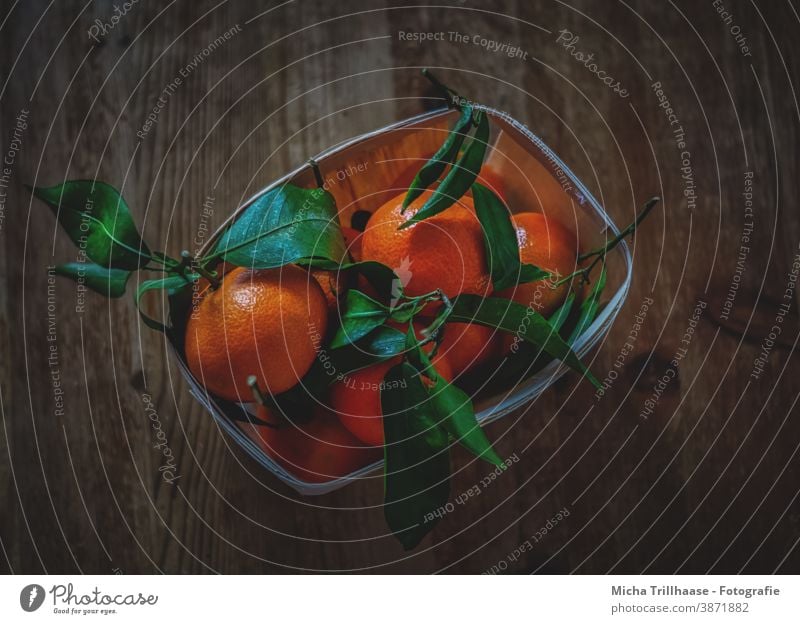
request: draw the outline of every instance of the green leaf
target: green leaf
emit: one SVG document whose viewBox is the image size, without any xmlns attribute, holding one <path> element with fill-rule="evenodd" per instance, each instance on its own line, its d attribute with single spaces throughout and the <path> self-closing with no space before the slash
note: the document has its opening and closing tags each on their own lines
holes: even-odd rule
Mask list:
<svg viewBox="0 0 800 624">
<path fill-rule="evenodd" d="M 145 325 L 152 329 L 166 333 L 170 330 L 168 327 L 160 322 L 150 317 L 141 310 L 141 301 L 144 295 L 154 290 L 160 290 L 175 291 L 182 288 L 185 285 L 199 278 L 198 274 L 191 274 L 186 277 L 180 275 L 176 275 L 155 279 L 143 281 L 139 286 L 135 295 L 135 304 Z"/>
<path fill-rule="evenodd" d="M 591 324 L 595 319 L 598 313 L 600 304 L 599 299 L 604 289 L 606 283 L 607 275 L 605 264 L 603 263 L 601 274 L 593 286 L 587 298 L 582 302 L 580 314 L 576 325 L 567 341 L 570 345 L 575 343 L 580 336 Z"/>
<path fill-rule="evenodd" d="M 449 495 L 449 474 L 448 437 L 431 408 L 428 393 L 414 367 L 407 363 L 401 363 L 389 370 L 385 376 L 381 396 L 385 442 L 385 487 L 384 514 L 390 528 L 407 551 L 414 548 L 435 525 L 438 520 L 436 512 L 447 503 Z"/>
<path fill-rule="evenodd" d="M 302 381 L 303 386 L 310 388 L 321 396 L 325 388 L 332 383 L 343 378 L 347 374 L 405 353 L 405 335 L 396 329 L 386 326 L 380 326 L 365 337 L 355 343 L 336 349 L 328 349 L 324 347 L 320 350 L 314 363 Z"/>
<path fill-rule="evenodd" d="M 427 353 L 422 348 L 416 330 L 411 324 L 407 329 L 406 336 L 405 355 L 408 362 L 421 374 L 433 381 L 437 381 L 440 377 Z"/>
<path fill-rule="evenodd" d="M 575 301 L 575 292 L 570 292 L 564 302 L 548 319 L 548 321 L 555 331 L 559 331 L 568 317 L 571 311 Z"/>
<path fill-rule="evenodd" d="M 59 222 L 75 245 L 84 250 L 88 258 L 102 267 L 118 269 L 135 270 L 145 265 L 150 258 L 150 251 L 143 241 L 134 223 L 127 205 L 117 190 L 106 183 L 90 180 L 72 180 L 56 186 L 31 188 L 33 194 L 47 204 L 58 218 Z"/>
<path fill-rule="evenodd" d="M 530 264 L 521 264 L 516 231 L 510 217 L 508 209 L 496 194 L 490 189 L 476 182 L 472 187 L 475 210 L 482 227 L 486 252 L 494 289 L 498 291 L 523 283 L 539 280 L 550 276 L 549 272 Z"/>
<path fill-rule="evenodd" d="M 346 257 L 346 247 L 339 225 L 334 198 L 329 192 L 320 188 L 306 189 L 290 184 L 286 184 L 270 191 L 258 199 L 224 232 L 211 255 L 202 262 L 220 259 L 235 265 L 251 268 L 273 268 L 311 258 L 321 259 L 340 265 Z"/>
<path fill-rule="evenodd" d="M 403 229 L 443 211 L 461 198 L 475 181 L 480 170 L 488 144 L 489 134 L 489 125 L 488 116 L 482 110 L 475 113 L 478 120 L 476 132 L 462 155 L 449 171 L 442 182 L 422 207 L 407 221 L 402 224 L 398 229 Z"/>
<path fill-rule="evenodd" d="M 476 295 L 462 294 L 455 299 L 448 321 L 475 323 L 517 334 L 519 338 L 535 345 L 549 355 L 562 361 L 569 367 L 588 378 L 595 387 L 600 387 L 598 380 L 594 377 L 568 345 L 543 316 L 531 308 L 509 300 L 495 297 L 483 298 Z"/>
<path fill-rule="evenodd" d="M 351 344 L 365 336 L 374 329 L 383 324 L 389 317 L 389 308 L 356 289 L 350 289 L 347 293 L 340 326 L 330 344 L 331 348 L 335 349 Z"/>
<path fill-rule="evenodd" d="M 417 173 L 411 184 L 403 202 L 403 210 L 417 198 L 425 190 L 439 178 L 447 166 L 453 163 L 466 136 L 472 126 L 473 116 L 472 106 L 465 105 L 462 110 L 461 116 L 442 145 L 427 163 Z"/>
<path fill-rule="evenodd" d="M 497 454 L 476 419 L 472 402 L 469 396 L 440 376 L 430 392 L 433 406 L 444 426 L 452 438 L 458 442 L 477 457 L 497 466 L 502 466 L 503 462 Z"/>
<path fill-rule="evenodd" d="M 393 289 L 402 288 L 400 280 L 391 268 L 377 261 L 367 261 L 344 263 L 340 263 L 318 258 L 298 262 L 298 264 L 331 271 L 353 271 L 363 276 L 376 293 L 380 301 L 388 303 L 392 297 Z"/>
<path fill-rule="evenodd" d="M 119 269 L 109 269 L 90 262 L 73 262 L 56 266 L 55 273 L 72 279 L 98 293 L 111 298 L 118 298 L 124 294 L 127 281 L 131 274 L 130 271 Z"/>
</svg>

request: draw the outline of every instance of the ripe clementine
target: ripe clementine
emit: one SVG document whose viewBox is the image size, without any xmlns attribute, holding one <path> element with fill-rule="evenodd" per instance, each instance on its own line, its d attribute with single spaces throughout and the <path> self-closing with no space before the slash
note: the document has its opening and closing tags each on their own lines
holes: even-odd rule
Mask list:
<svg viewBox="0 0 800 624">
<path fill-rule="evenodd" d="M 362 259 L 377 261 L 405 274 L 398 276 L 403 283 L 406 295 L 413 296 L 426 294 L 440 288 L 451 299 L 462 292 L 487 296 L 492 288 L 487 265 L 482 228 L 474 212 L 472 197 L 465 196 L 447 210 L 399 231 L 399 226 L 409 220 L 433 193 L 429 189 L 420 196 L 401 214 L 405 193 L 398 195 L 378 209 L 370 219 L 363 236 Z"/>
<path fill-rule="evenodd" d="M 267 455 L 296 477 L 307 482 L 320 483 L 339 478 L 380 459 L 381 454 L 379 450 L 365 446 L 343 427 L 334 414 L 318 408 L 308 422 L 301 424 L 283 422 L 278 428 L 246 424 L 241 426 Z M 277 421 L 267 408 L 259 407 L 258 416 L 267 422 Z"/>
<path fill-rule="evenodd" d="M 398 357 L 391 359 L 348 374 L 331 388 L 329 403 L 342 424 L 361 441 L 372 446 L 383 446 L 384 440 L 381 400 L 381 391 L 386 373 L 402 360 Z M 433 359 L 433 364 L 437 372 L 449 381 L 452 377 L 452 370 L 447 358 L 437 354 Z"/>
<path fill-rule="evenodd" d="M 437 352 L 447 360 L 451 366 L 453 376 L 457 376 L 479 365 L 500 355 L 495 338 L 495 330 L 487 327 L 472 323 L 447 323 L 444 327 L 444 336 Z"/>
<path fill-rule="evenodd" d="M 231 401 L 248 401 L 252 395 L 246 381 L 249 375 L 255 375 L 261 388 L 275 394 L 288 390 L 307 372 L 314 360 L 317 348 L 312 336 L 326 333 L 327 311 L 325 296 L 316 281 L 303 269 L 290 265 L 278 269 L 255 270 L 236 268 L 227 273 L 218 289 L 207 288 L 199 294 L 187 321 L 185 347 L 187 363 L 194 376 L 212 393 Z"/>
<path fill-rule="evenodd" d="M 512 219 L 516 232 L 521 262 L 532 264 L 561 277 L 565 277 L 577 269 L 578 243 L 573 233 L 555 219 L 547 218 L 541 213 L 523 212 L 513 215 Z M 553 289 L 548 279 L 518 285 L 500 292 L 498 296 L 512 299 L 526 306 L 531 306 L 546 317 L 552 314 L 563 301 L 569 291 L 569 284 L 565 283 Z"/>
</svg>

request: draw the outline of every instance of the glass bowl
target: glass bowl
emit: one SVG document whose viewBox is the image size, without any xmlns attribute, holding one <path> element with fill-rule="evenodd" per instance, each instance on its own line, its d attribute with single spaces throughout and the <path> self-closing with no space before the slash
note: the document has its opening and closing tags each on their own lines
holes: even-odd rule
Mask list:
<svg viewBox="0 0 800 624">
<path fill-rule="evenodd" d="M 583 250 L 596 248 L 620 232 L 600 204 L 560 158 L 524 125 L 503 112 L 484 106 L 474 105 L 490 115 L 492 135 L 485 165 L 494 170 L 504 185 L 503 191 L 512 211 L 521 207 L 540 211 L 558 220 L 576 235 Z M 443 109 L 422 114 L 346 141 L 323 152 L 315 158 L 326 182 L 326 187 L 335 197 L 343 224 L 358 210 L 372 211 L 405 189 L 413 174 L 438 148 L 457 117 L 456 111 Z M 173 345 L 173 352 L 194 396 L 211 414 L 222 429 L 259 463 L 281 480 L 303 495 L 319 495 L 338 489 L 355 480 L 377 477 L 383 461 L 368 465 L 346 476 L 323 483 L 311 483 L 297 478 L 267 455 L 240 427 L 242 407 L 210 396 L 188 369 L 181 349 Z M 617 316 L 628 294 L 632 272 L 631 255 L 623 241 L 606 258 L 608 275 L 600 314 L 572 345 L 581 358 L 605 336 Z M 558 361 L 553 361 L 512 389 L 493 395 L 475 400 L 476 419 L 483 425 L 496 420 L 531 401 L 568 370 Z M 214 245 L 221 232 L 257 199 L 275 187 L 289 182 L 302 186 L 315 186 L 313 174 L 305 164 L 267 186 L 240 206 L 207 241 L 204 252 Z"/>
</svg>

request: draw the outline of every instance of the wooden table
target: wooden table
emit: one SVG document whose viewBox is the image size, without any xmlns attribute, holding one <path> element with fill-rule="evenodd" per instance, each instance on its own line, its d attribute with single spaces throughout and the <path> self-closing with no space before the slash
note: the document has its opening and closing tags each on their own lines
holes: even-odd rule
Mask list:
<svg viewBox="0 0 800 624">
<path fill-rule="evenodd" d="M 797 295 L 784 296 L 798 252 L 798 10 L 790 0 L 701 2 L 451 2 L 451 7 L 407 8 L 387 0 L 277 3 L 139 2 L 117 15 L 111 0 L 91 3 L 4 2 L 2 29 L 2 152 L 12 150 L 0 228 L 2 436 L 0 462 L 0 570 L 29 573 L 370 571 L 375 572 L 800 572 L 798 357 L 791 357 L 798 337 Z M 380 479 L 316 498 L 300 498 L 233 445 L 189 394 L 160 335 L 143 328 L 129 298 L 112 302 L 88 294 L 81 312 L 73 283 L 48 280 L 47 266 L 73 258 L 76 252 L 45 207 L 31 200 L 21 184 L 51 185 L 65 178 L 97 177 L 120 187 L 152 246 L 175 254 L 217 226 L 241 200 L 325 147 L 436 105 L 418 69 L 429 65 L 459 90 L 523 120 L 563 157 L 621 225 L 654 193 L 665 200 L 633 240 L 634 278 L 628 301 L 590 365 L 600 377 L 618 375 L 600 401 L 588 385 L 569 374 L 524 410 L 487 428 L 501 455 L 520 457 L 510 470 L 450 512 L 418 549 L 406 554 L 388 533 L 382 516 Z M 453 501 L 491 470 L 456 451 Z M 176 487 L 160 479 L 156 426 L 162 430 L 179 464 Z M 758 380 L 750 376 L 783 302 L 792 304 Z M 675 354 L 684 348 L 676 375 L 657 389 Z M 438 41 L 409 42 L 407 32 L 443 33 Z M 629 341 L 637 315 L 651 298 L 638 335 Z M 150 396 L 157 415 L 145 411 Z"/>
</svg>

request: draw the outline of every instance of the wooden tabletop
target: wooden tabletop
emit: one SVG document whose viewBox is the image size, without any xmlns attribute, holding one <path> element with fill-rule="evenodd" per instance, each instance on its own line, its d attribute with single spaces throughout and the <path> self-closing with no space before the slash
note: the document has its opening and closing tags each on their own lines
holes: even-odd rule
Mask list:
<svg viewBox="0 0 800 624">
<path fill-rule="evenodd" d="M 426 572 L 800 572 L 798 357 L 797 278 L 800 228 L 797 208 L 800 18 L 792 0 L 703 2 L 587 1 L 448 2 L 428 9 L 385 0 L 321 2 L 57 2 L 3 2 L 0 103 L 4 168 L 0 184 L 0 314 L 2 423 L 0 430 L 0 570 L 29 573 L 254 572 L 333 571 Z M 664 199 L 633 240 L 634 271 L 628 299 L 604 342 L 590 357 L 592 370 L 611 384 L 602 398 L 570 373 L 530 404 L 487 428 L 501 455 L 519 459 L 496 479 L 486 480 L 490 467 L 453 453 L 452 509 L 417 549 L 407 553 L 386 531 L 379 478 L 315 498 L 298 496 L 238 448 L 190 395 L 162 336 L 141 325 L 130 297 L 109 301 L 90 293 L 82 301 L 72 282 L 49 280 L 47 266 L 75 259 L 76 251 L 45 206 L 32 200 L 22 184 L 51 185 L 68 178 L 99 178 L 120 187 L 150 246 L 176 254 L 217 227 L 242 200 L 311 156 L 340 141 L 438 105 L 419 70 L 428 65 L 459 91 L 522 120 L 563 158 L 620 225 L 652 194 Z M 159 439 L 166 439 L 178 467 L 175 485 L 161 479 Z"/>
</svg>

